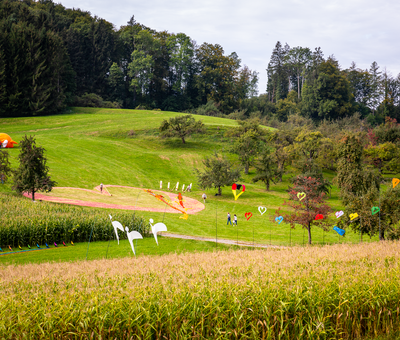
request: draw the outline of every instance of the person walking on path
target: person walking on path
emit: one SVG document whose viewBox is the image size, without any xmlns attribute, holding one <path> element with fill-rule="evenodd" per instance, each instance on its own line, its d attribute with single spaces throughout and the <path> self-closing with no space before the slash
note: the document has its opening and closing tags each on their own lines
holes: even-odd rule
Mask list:
<svg viewBox="0 0 400 340">
<path fill-rule="evenodd" d="M 229 212 L 228 211 L 227 218 L 227 225 L 230 224 L 232 225 L 231 216 Z"/>
<path fill-rule="evenodd" d="M 207 197 L 205 193 L 203 193 L 202 197 L 205 205 L 205 201 Z"/>
<path fill-rule="evenodd" d="M 236 214 L 234 214 L 233 221 L 233 225 L 236 225 L 237 227 L 237 218 Z"/>
</svg>

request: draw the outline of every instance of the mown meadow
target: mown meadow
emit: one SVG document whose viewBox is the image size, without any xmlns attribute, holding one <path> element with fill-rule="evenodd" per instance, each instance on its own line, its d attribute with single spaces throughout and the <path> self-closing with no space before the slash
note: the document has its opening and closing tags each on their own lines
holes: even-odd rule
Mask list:
<svg viewBox="0 0 400 340">
<path fill-rule="evenodd" d="M 184 145 L 180 139 L 160 139 L 158 129 L 163 119 L 174 117 L 177 113 L 157 111 L 79 108 L 73 108 L 68 114 L 42 117 L 2 119 L 1 130 L 11 135 L 18 142 L 25 134 L 35 136 L 37 144 L 45 148 L 51 175 L 60 187 L 71 187 L 92 189 L 101 183 L 154 189 L 158 189 L 160 181 L 164 182 L 164 190 L 169 181 L 173 187 L 178 181 L 180 185 L 193 183 L 193 191 L 184 195 L 200 200 L 203 191 L 198 187 L 194 169 L 202 167 L 202 160 L 216 151 L 222 153 L 235 160 L 235 156 L 228 152 L 233 139 L 225 133 L 237 125 L 237 121 L 214 117 L 196 116 L 205 123 L 207 131 L 206 135 L 193 135 Z M 271 191 L 267 192 L 263 184 L 251 182 L 255 170 L 251 169 L 249 175 L 243 175 L 242 183 L 246 185 L 246 192 L 235 202 L 230 187 L 223 188 L 221 197 L 214 196 L 216 189 L 207 190 L 206 209 L 184 220 L 178 218 L 177 214 L 138 211 L 137 218 L 142 218 L 146 225 L 150 217 L 156 222 L 164 221 L 170 232 L 188 235 L 231 239 L 264 244 L 288 246 L 307 243 L 304 230 L 299 227 L 292 229 L 285 223 L 278 224 L 272 221 L 276 211 L 288 197 L 287 189 L 295 170 L 285 175 L 283 182 L 271 186 Z M 96 233 L 105 237 L 97 238 L 104 240 L 111 225 L 108 219 L 108 212 L 103 209 L 89 209 L 89 213 L 76 213 L 77 209 L 68 207 L 60 208 L 60 214 L 51 213 L 54 225 L 68 220 L 60 230 L 52 232 L 53 238 L 43 229 L 41 236 L 22 234 L 22 230 L 47 223 L 47 204 L 39 203 L 43 210 L 34 214 L 38 219 L 29 218 L 23 211 L 30 215 L 30 206 L 36 204 L 22 197 L 19 208 L 7 209 L 7 203 L 2 203 L 4 209 L 9 211 L 1 216 L 1 228 L 14 228 L 11 238 L 2 238 L 0 247 L 10 245 L 26 247 L 30 242 L 59 241 L 64 238 L 68 240 L 68 234 L 80 218 L 86 226 L 75 241 L 83 241 L 88 238 L 88 230 L 94 223 L 105 232 Z M 313 244 L 354 243 L 377 240 L 348 231 L 344 238 L 332 231 L 313 229 Z M 334 185 L 330 194 L 329 203 L 333 209 L 341 209 L 338 190 Z M 227 212 L 238 215 L 238 228 L 226 225 Z M 13 167 L 17 166 L 18 148 L 9 149 Z M 11 182 L 0 186 L 0 192 L 7 193 L 11 192 Z M 65 213 L 76 217 L 66 220 L 62 209 L 71 209 L 71 213 Z M 258 211 L 258 206 L 266 206 L 267 212 L 262 216 Z M 245 212 L 250 212 L 254 215 L 246 221 Z M 332 179 L 335 173 L 324 173 L 328 179 Z M 113 197 L 106 197 L 110 204 L 117 198 Z M 91 214 L 93 218 L 77 217 Z M 332 228 L 337 218 L 332 216 Z M 132 197 L 133 205 L 139 198 Z M 144 199 L 142 192 L 140 200 Z M 160 204 L 155 200 L 154 205 Z"/>
<path fill-rule="evenodd" d="M 0 266 L 0 282 L 2 289 L 0 300 L 0 333 L 2 339 L 179 339 L 394 339 L 399 334 L 400 308 L 400 260 L 398 241 L 371 244 L 343 245 L 330 245 L 322 247 L 292 247 L 281 249 L 227 251 L 178 254 L 75 262 Z"/>
</svg>

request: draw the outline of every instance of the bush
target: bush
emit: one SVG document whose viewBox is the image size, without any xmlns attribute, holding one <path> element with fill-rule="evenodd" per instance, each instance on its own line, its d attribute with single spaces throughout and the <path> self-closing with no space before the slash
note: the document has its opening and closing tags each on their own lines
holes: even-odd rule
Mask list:
<svg viewBox="0 0 400 340">
<path fill-rule="evenodd" d="M 121 104 L 118 102 L 103 101 L 102 97 L 96 94 L 92 93 L 88 94 L 89 93 L 86 93 L 80 97 L 79 96 L 75 97 L 75 99 L 73 103 L 73 106 L 82 107 L 89 107 L 108 108 L 121 108 Z"/>
<path fill-rule="evenodd" d="M 210 116 L 219 117 L 225 117 L 225 115 L 219 111 L 218 106 L 216 103 L 212 101 L 209 101 L 205 104 L 200 106 L 196 109 L 195 109 L 193 113 L 200 115 Z"/>
</svg>

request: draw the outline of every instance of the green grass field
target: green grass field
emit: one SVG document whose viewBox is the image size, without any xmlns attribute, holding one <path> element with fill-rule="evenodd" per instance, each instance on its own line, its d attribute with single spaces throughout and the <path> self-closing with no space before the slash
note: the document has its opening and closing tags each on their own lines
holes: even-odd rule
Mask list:
<svg viewBox="0 0 400 340">
<path fill-rule="evenodd" d="M 128 240 L 120 240 L 119 245 L 115 239 L 108 242 L 103 241 L 87 243 L 76 243 L 72 246 L 70 243 L 65 247 L 60 243 L 57 248 L 52 245 L 48 248 L 42 247 L 42 250 L 29 250 L 25 246 L 22 251 L 15 249 L 13 253 L 5 249 L 3 253 L 0 253 L 0 263 L 4 265 L 15 265 L 27 263 L 65 262 L 89 260 L 93 260 L 128 257 L 135 257 Z M 161 255 L 174 253 L 179 254 L 187 252 L 199 252 L 216 251 L 215 243 L 192 240 L 169 238 L 164 238 L 159 235 L 158 238 L 159 245 L 157 245 L 153 238 L 147 238 L 133 241 L 136 257 L 147 255 Z M 218 250 L 237 249 L 235 245 L 230 246 L 222 244 L 218 244 Z"/>
<path fill-rule="evenodd" d="M 194 169 L 202 167 L 202 159 L 215 151 L 224 153 L 234 161 L 236 157 L 227 152 L 234 139 L 225 136 L 225 132 L 238 125 L 236 121 L 220 118 L 201 116 L 196 117 L 205 123 L 208 132 L 204 135 L 195 135 L 187 139 L 187 143 L 183 144 L 180 139 L 161 139 L 158 135 L 158 128 L 163 119 L 167 119 L 178 114 L 170 112 L 82 108 L 73 108 L 68 114 L 43 117 L 1 119 L 1 132 L 7 133 L 17 142 L 26 134 L 35 136 L 37 144 L 45 148 L 51 175 L 59 187 L 70 187 L 92 189 L 100 184 L 124 185 L 140 188 L 158 189 L 161 179 L 165 188 L 169 181 L 173 187 L 178 181 L 181 185 L 193 183 L 193 191 L 184 194 L 200 201 L 203 191 L 198 187 Z M 196 236 L 215 237 L 275 245 L 301 245 L 307 243 L 307 235 L 302 228 L 291 229 L 288 224 L 272 222 L 277 208 L 281 207 L 284 200 L 288 198 L 287 190 L 290 178 L 296 173 L 286 173 L 283 182 L 271 187 L 268 193 L 262 183 L 251 183 L 251 179 L 254 175 L 254 170 L 250 169 L 249 175 L 244 175 L 242 181 L 246 186 L 246 192 L 235 202 L 230 187 L 223 188 L 221 197 L 214 196 L 216 189 L 205 191 L 208 197 L 205 210 L 189 216 L 188 220 L 179 219 L 179 215 L 159 212 L 138 212 L 147 220 L 153 218 L 156 223 L 162 221 L 167 225 L 169 232 Z M 134 201 L 140 206 L 163 207 L 162 203 L 144 193 L 137 197 L 136 192 L 131 194 L 128 189 L 120 189 L 112 188 L 113 196 L 109 197 L 57 188 L 51 195 L 119 204 L 129 204 Z M 333 231 L 325 232 L 314 228 L 312 236 L 314 244 L 335 243 L 357 243 L 361 241 L 360 235 L 349 230 L 343 238 Z M 341 209 L 338 188 L 333 186 L 329 202 L 333 209 Z M 228 212 L 238 215 L 238 227 L 226 226 L 226 216 Z M 9 150 L 13 167 L 17 167 L 17 156 L 19 152 L 18 147 Z M 0 186 L 0 192 L 9 192 L 12 186 L 8 183 Z M 262 217 L 258 211 L 258 206 L 265 206 L 267 211 Z M 377 237 L 370 238 L 364 236 L 362 242 L 376 241 Z M 254 215 L 247 221 L 243 215 L 249 211 Z M 334 178 L 334 173 L 326 173 L 326 177 L 330 179 Z M 332 214 L 332 228 L 335 224 L 337 218 Z"/>
</svg>

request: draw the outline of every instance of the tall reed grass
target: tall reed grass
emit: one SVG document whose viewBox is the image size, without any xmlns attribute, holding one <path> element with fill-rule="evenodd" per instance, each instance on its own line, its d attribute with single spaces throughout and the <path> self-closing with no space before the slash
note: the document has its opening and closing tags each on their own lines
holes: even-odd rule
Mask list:
<svg viewBox="0 0 400 340">
<path fill-rule="evenodd" d="M 316 247 L 220 252 L 119 259 L 72 263 L 0 267 L 0 280 L 3 293 L 0 297 L 0 338 L 9 339 L 23 338 L 38 339 L 234 339 L 350 339 L 382 335 L 400 329 L 400 281 L 399 242 L 384 242 L 375 244 L 341 245 Z"/>
<path fill-rule="evenodd" d="M 9 194 L 0 194 L 0 247 L 9 246 L 22 246 L 48 243 L 71 242 L 88 241 L 93 227 L 92 241 L 107 240 L 113 235 L 113 229 L 108 215 L 108 211 L 100 209 L 94 209 L 68 205 L 37 201 L 33 202 L 28 199 Z M 118 211 L 111 213 L 114 219 L 129 227 L 129 230 L 137 230 L 144 236 L 149 235 L 149 225 L 140 217 L 133 213 L 129 212 Z M 120 238 L 126 238 L 126 233 L 121 233 Z"/>
</svg>

